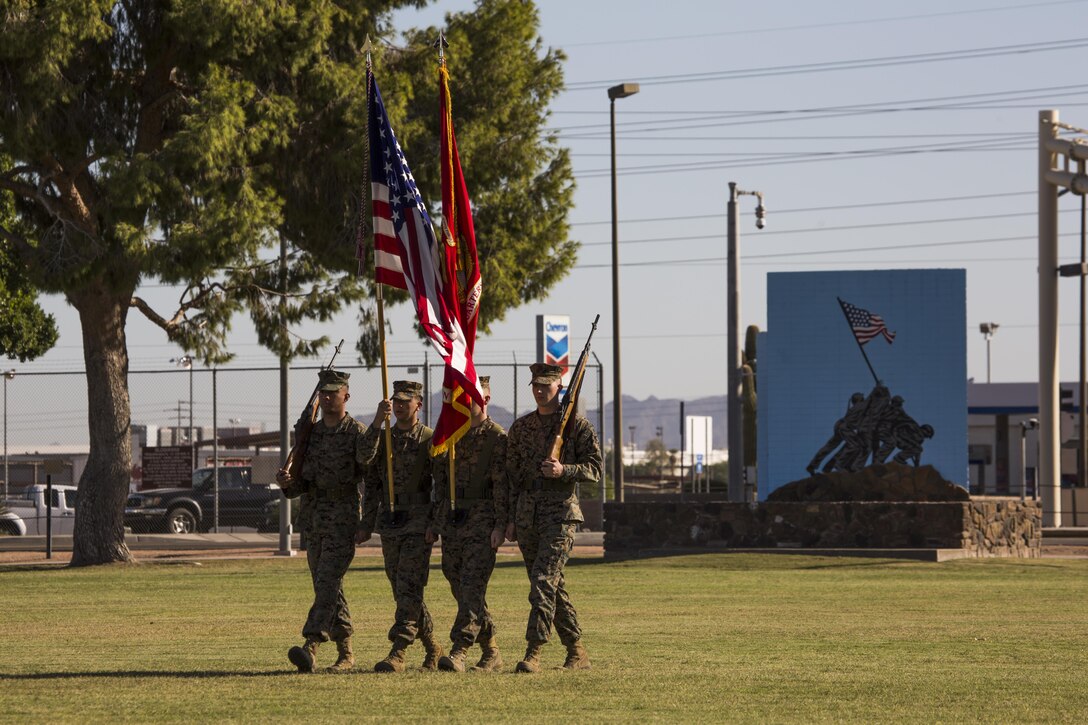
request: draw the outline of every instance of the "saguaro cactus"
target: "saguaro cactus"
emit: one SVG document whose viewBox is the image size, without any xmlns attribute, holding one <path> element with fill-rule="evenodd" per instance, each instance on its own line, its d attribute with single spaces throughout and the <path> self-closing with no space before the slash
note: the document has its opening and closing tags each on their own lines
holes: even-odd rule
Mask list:
<svg viewBox="0 0 1088 725">
<path fill-rule="evenodd" d="M 757 407 L 757 376 L 756 342 L 760 329 L 755 325 L 749 325 L 746 330 L 745 345 L 742 355 L 742 411 L 744 438 L 744 461 L 746 466 L 754 466 L 757 462 L 757 429 L 756 425 Z"/>
</svg>

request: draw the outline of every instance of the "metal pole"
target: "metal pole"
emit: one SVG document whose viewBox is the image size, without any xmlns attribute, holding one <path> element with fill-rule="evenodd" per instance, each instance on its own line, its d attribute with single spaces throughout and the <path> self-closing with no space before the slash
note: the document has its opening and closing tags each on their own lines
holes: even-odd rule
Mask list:
<svg viewBox="0 0 1088 725">
<path fill-rule="evenodd" d="M 1020 497 L 1022 503 L 1026 502 L 1026 479 L 1027 471 L 1026 448 L 1026 441 L 1027 425 L 1021 424 L 1022 435 L 1021 438 L 1021 472 Z"/>
<path fill-rule="evenodd" d="M 679 411 L 680 447 L 680 489 L 681 501 L 684 501 L 686 475 L 685 466 L 686 436 L 686 432 L 684 423 L 685 417 L 684 413 L 685 409 L 685 401 L 680 401 Z"/>
<path fill-rule="evenodd" d="M 3 416 L 4 460 L 4 475 L 3 498 L 7 500 L 9 493 L 9 472 L 7 411 L 8 405 L 8 381 L 16 376 L 14 369 L 4 371 L 3 376 L 4 381 L 3 386 Z"/>
<path fill-rule="evenodd" d="M 46 521 L 46 559 L 52 559 L 52 495 L 53 491 L 52 484 L 52 474 L 46 474 L 46 493 L 45 497 Z"/>
<path fill-rule="evenodd" d="M 604 426 L 604 378 L 603 365 L 594 352 L 594 357 L 597 361 L 598 381 L 598 428 L 603 438 Z M 605 500 L 609 474 L 606 470 L 602 470 L 602 479 L 600 493 L 602 500 L 602 507 Z"/>
<path fill-rule="evenodd" d="M 281 354 L 279 370 L 279 422 L 281 458 L 286 460 L 291 447 L 288 407 L 288 357 Z M 279 546 L 276 556 L 294 556 L 295 552 L 291 547 L 292 530 L 291 519 L 291 501 L 281 493 L 279 504 Z M 280 301 L 281 315 L 281 326 L 285 341 L 287 328 L 285 310 L 286 306 L 287 246 L 285 235 L 280 233 L 280 287 L 283 294 Z"/>
<path fill-rule="evenodd" d="M 189 355 L 185 355 L 188 362 L 189 370 L 189 443 L 191 451 L 191 471 L 196 471 L 196 449 L 194 435 L 193 412 L 193 358 Z"/>
<path fill-rule="evenodd" d="M 730 181 L 727 211 L 727 283 L 728 312 L 727 317 L 727 339 L 728 353 L 727 357 L 728 449 L 728 501 L 741 501 L 743 493 L 743 432 L 741 415 L 742 399 L 741 359 L 739 327 L 740 323 L 740 288 L 738 234 L 739 219 L 737 203 L 737 184 Z"/>
<path fill-rule="evenodd" d="M 622 436 L 623 425 L 621 371 L 621 336 L 619 297 L 618 213 L 617 206 L 616 156 L 615 98 L 610 98 L 611 181 L 612 275 L 613 349 L 613 403 L 614 407 L 613 428 L 614 447 L 613 452 L 613 474 L 614 500 L 619 503 L 623 502 L 623 481 Z"/>
<path fill-rule="evenodd" d="M 213 504 L 213 529 L 215 533 L 219 533 L 219 519 L 220 505 L 219 482 L 219 468 L 220 464 L 219 455 L 219 447 L 217 417 L 217 369 L 213 368 L 212 372 L 213 412 L 213 486 L 214 493 Z"/>
<path fill-rule="evenodd" d="M 1085 273 L 1088 249 L 1085 244 L 1085 223 L 1088 219 L 1088 209 L 1085 205 L 1085 196 L 1080 194 L 1080 392 L 1077 402 L 1077 425 L 1080 443 L 1077 447 L 1077 486 L 1086 486 L 1086 476 L 1088 476 L 1088 435 L 1086 435 L 1085 405 L 1088 401 L 1088 380 L 1086 375 L 1085 348 L 1088 343 L 1085 334 L 1085 320 L 1087 312 L 1085 294 Z M 1078 172 L 1084 173 L 1084 163 L 1080 162 Z M 1076 501 L 1076 491 L 1073 491 L 1073 500 Z"/>
<path fill-rule="evenodd" d="M 1059 115 L 1056 110 L 1039 111 L 1038 250 L 1039 302 L 1039 451 L 1037 484 L 1042 500 L 1042 523 L 1045 528 L 1061 526 L 1060 461 L 1058 301 L 1057 275 L 1058 261 L 1058 198 L 1056 186 L 1046 180 L 1047 172 L 1053 168 L 1056 153 L 1047 150 L 1047 143 L 1058 136 L 1057 122 Z"/>
<path fill-rule="evenodd" d="M 513 361 L 513 413 L 515 421 L 518 417 L 518 365 L 516 359 L 516 351 L 512 351 Z"/>
<path fill-rule="evenodd" d="M 989 384 L 991 381 L 991 349 L 992 333 L 988 333 L 986 336 L 987 368 L 987 383 Z"/>
</svg>

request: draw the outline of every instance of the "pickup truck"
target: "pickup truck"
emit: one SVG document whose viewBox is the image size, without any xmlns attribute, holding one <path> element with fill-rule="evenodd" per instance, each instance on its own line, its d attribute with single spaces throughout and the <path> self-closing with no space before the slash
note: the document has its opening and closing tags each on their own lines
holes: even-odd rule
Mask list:
<svg viewBox="0 0 1088 725">
<path fill-rule="evenodd" d="M 178 533 L 193 533 L 211 530 L 214 525 L 214 468 L 198 468 L 193 472 L 191 488 L 174 488 L 154 489 L 130 494 L 126 502 L 124 523 L 133 533 L 155 532 Z M 219 525 L 227 527 L 241 526 L 255 528 L 260 531 L 278 530 L 278 504 L 281 489 L 274 484 L 252 484 L 252 466 L 220 466 L 219 471 Z"/>
<path fill-rule="evenodd" d="M 45 535 L 47 526 L 46 486 L 42 484 L 35 484 L 28 487 L 22 494 L 4 500 L 5 513 L 0 518 L 0 533 L 15 535 Z M 77 496 L 76 486 L 67 485 L 53 485 L 51 502 L 52 534 L 69 535 L 73 533 Z"/>
</svg>

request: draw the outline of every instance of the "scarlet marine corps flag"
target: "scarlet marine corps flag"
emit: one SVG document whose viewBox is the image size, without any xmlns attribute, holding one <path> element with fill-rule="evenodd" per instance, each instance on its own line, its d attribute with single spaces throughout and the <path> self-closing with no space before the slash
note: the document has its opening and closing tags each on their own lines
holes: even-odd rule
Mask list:
<svg viewBox="0 0 1088 725">
<path fill-rule="evenodd" d="M 368 73 L 368 83 L 371 189 L 375 245 L 375 268 L 376 282 L 405 289 L 414 303 L 419 323 L 445 363 L 447 379 L 451 379 L 466 393 L 482 405 L 483 401 L 471 355 L 471 342 L 475 336 L 475 320 L 470 339 L 462 328 L 458 308 L 449 303 L 451 286 L 443 272 L 444 254 L 437 243 L 430 218 L 401 148 L 392 130 L 373 73 Z"/>
<path fill-rule="evenodd" d="M 439 63 L 441 126 L 441 175 L 443 223 L 442 262 L 443 289 L 447 307 L 455 312 L 465 336 L 467 358 L 471 360 L 474 350 L 480 297 L 482 289 L 470 202 L 460 163 L 452 121 L 448 71 L 443 61 Z M 470 407 L 469 394 L 456 371 L 447 361 L 443 385 L 443 405 L 432 439 L 431 455 L 443 453 L 466 433 L 470 426 Z"/>
</svg>

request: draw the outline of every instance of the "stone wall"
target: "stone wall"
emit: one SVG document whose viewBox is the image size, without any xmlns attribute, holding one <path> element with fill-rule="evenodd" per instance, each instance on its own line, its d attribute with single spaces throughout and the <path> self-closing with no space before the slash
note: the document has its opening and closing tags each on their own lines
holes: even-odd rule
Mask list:
<svg viewBox="0 0 1088 725">
<path fill-rule="evenodd" d="M 989 497 L 962 502 L 766 502 L 751 504 L 705 501 L 698 502 L 664 501 L 609 503 L 605 505 L 605 553 L 607 557 L 626 557 L 649 551 L 698 548 L 955 549 L 970 557 L 1040 557 L 1042 532 L 1041 511 L 1037 502 L 1008 498 Z"/>
</svg>

